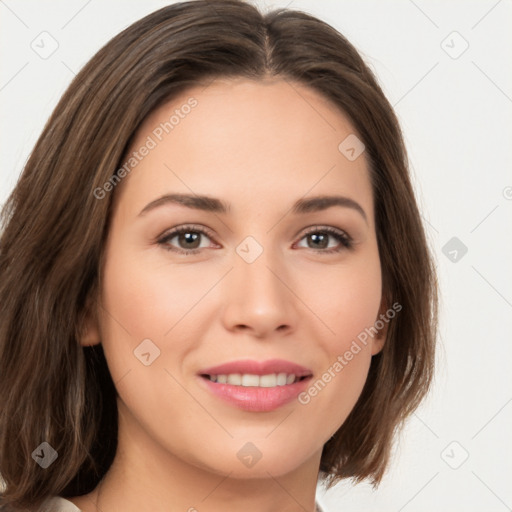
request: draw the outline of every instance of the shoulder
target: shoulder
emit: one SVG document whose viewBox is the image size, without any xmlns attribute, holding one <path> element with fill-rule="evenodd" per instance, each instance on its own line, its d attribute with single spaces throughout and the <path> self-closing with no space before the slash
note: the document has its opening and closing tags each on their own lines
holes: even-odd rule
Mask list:
<svg viewBox="0 0 512 512">
<path fill-rule="evenodd" d="M 42 502 L 38 508 L 32 510 L 26 509 L 22 512 L 83 512 L 71 502 L 59 496 L 51 496 Z M 6 503 L 4 499 L 0 496 L 0 512 L 19 512 L 20 508 L 13 508 L 13 506 Z"/>
<path fill-rule="evenodd" d="M 324 509 L 326 508 L 321 507 L 319 503 L 317 502 L 319 501 L 315 501 L 316 511 L 317 512 L 328 512 L 328 511 Z"/>
<path fill-rule="evenodd" d="M 63 498 L 59 496 L 52 496 L 45 501 L 37 512 L 81 512 L 81 510 L 77 507 L 70 501 Z"/>
</svg>

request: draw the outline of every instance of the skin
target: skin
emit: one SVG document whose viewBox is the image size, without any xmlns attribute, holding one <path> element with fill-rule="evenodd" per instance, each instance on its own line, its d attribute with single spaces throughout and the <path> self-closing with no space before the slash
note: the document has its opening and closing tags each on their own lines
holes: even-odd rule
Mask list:
<svg viewBox="0 0 512 512">
<path fill-rule="evenodd" d="M 102 343 L 112 377 L 118 391 L 119 439 L 115 462 L 94 492 L 70 500 L 85 512 L 97 510 L 108 511 L 168 510 L 209 512 L 231 510 L 267 512 L 313 510 L 322 447 L 344 422 L 361 393 L 373 354 L 381 350 L 386 335 L 374 338 L 305 406 L 295 400 L 271 412 L 247 412 L 229 405 L 200 386 L 196 373 L 202 368 L 234 360 L 283 358 L 310 368 L 316 380 L 346 351 L 360 332 L 373 325 L 383 311 L 381 270 L 374 221 L 374 204 L 365 154 L 351 162 L 337 149 L 340 142 L 355 131 L 348 119 L 325 98 L 305 86 L 280 80 L 218 79 L 206 87 L 196 86 L 153 112 L 140 128 L 131 150 L 140 148 L 154 129 L 192 96 L 199 102 L 119 184 L 106 248 L 100 306 L 90 317 L 82 345 Z M 219 198 L 232 204 L 228 215 L 201 211 L 170 203 L 138 216 L 144 206 L 166 193 L 191 193 Z M 367 220 L 353 208 L 335 206 L 322 211 L 296 215 L 289 210 L 296 199 L 337 194 L 356 200 L 366 213 Z M 156 240 L 171 229 L 188 223 L 209 229 L 215 236 L 201 235 L 199 253 L 186 256 L 165 249 L 169 246 L 186 250 L 191 243 L 177 236 L 161 244 Z M 347 249 L 331 234 L 323 246 L 304 234 L 307 227 L 335 227 L 353 238 L 353 249 Z M 151 339 L 161 354 L 147 367 L 132 353 L 144 339 Z M 235 251 L 246 237 L 251 235 L 264 251 L 250 264 Z M 246 442 L 256 445 L 263 457 L 248 469 L 236 456 Z M 320 252 L 337 247 L 342 251 L 330 254 Z"/>
</svg>

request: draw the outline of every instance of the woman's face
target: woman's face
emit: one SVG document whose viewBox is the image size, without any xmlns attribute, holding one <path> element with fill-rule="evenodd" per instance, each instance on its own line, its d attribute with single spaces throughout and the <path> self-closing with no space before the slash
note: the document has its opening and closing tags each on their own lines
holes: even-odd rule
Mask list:
<svg viewBox="0 0 512 512">
<path fill-rule="evenodd" d="M 349 120 L 325 99 L 306 87 L 281 80 L 262 82 L 239 80 L 217 80 L 205 87 L 194 87 L 152 113 L 139 130 L 131 148 L 131 168 L 115 191 L 117 195 L 107 242 L 98 323 L 91 326 L 87 343 L 101 341 L 118 396 L 119 440 L 128 460 L 145 458 L 148 463 L 176 461 L 239 479 L 279 476 L 301 467 L 318 467 L 323 444 L 339 429 L 356 402 L 365 382 L 372 355 L 382 349 L 382 338 L 367 337 L 365 345 L 358 336 L 378 320 L 381 306 L 381 272 L 368 167 Z M 319 196 L 342 197 L 338 203 L 308 202 Z"/>
</svg>

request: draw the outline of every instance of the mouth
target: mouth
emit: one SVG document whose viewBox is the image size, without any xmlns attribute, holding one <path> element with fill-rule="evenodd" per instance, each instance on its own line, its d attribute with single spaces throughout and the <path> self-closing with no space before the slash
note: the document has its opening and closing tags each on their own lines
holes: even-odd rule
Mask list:
<svg viewBox="0 0 512 512">
<path fill-rule="evenodd" d="M 311 370 L 292 362 L 281 360 L 270 360 L 262 362 L 247 360 L 241 360 L 201 370 L 198 374 L 202 385 L 211 393 L 234 407 L 251 412 L 269 412 L 290 403 L 306 387 L 313 376 Z"/>
<path fill-rule="evenodd" d="M 290 374 L 284 373 L 274 373 L 262 375 L 250 374 L 241 374 L 237 373 L 212 375 L 208 374 L 201 374 L 200 376 L 212 382 L 237 386 L 250 387 L 256 387 L 269 388 L 288 385 L 310 378 L 309 376 L 300 376 L 292 373 Z"/>
</svg>

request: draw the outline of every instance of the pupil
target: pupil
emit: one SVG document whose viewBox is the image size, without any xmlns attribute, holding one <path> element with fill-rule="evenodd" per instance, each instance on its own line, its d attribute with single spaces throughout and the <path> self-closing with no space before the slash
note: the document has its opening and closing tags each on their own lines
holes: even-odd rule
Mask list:
<svg viewBox="0 0 512 512">
<path fill-rule="evenodd" d="M 316 244 L 318 248 L 319 246 L 323 248 L 327 247 L 326 243 L 327 241 L 327 236 L 324 234 L 317 235 L 319 234 L 313 234 L 309 236 L 311 236 L 313 240 L 317 240 L 317 241 L 321 238 L 323 238 L 323 244 Z"/>
<path fill-rule="evenodd" d="M 186 242 L 190 244 L 190 243 L 197 242 L 199 239 L 199 234 L 197 233 L 193 234 L 189 233 L 182 233 L 182 239 L 185 239 Z M 191 248 L 196 248 L 197 246 L 197 244 L 193 247 Z"/>
</svg>

